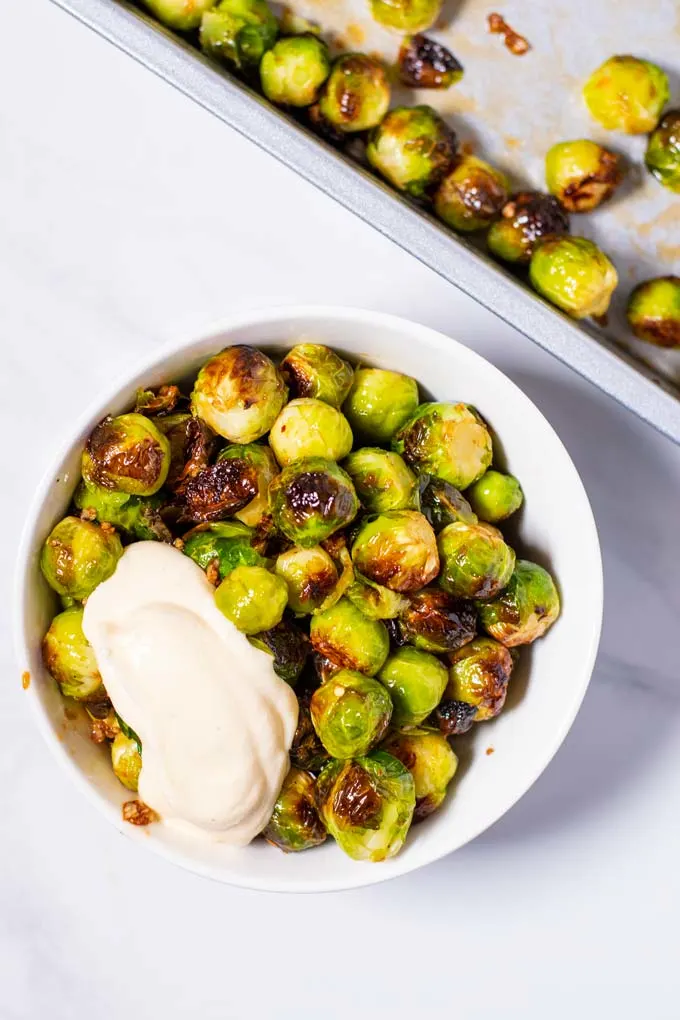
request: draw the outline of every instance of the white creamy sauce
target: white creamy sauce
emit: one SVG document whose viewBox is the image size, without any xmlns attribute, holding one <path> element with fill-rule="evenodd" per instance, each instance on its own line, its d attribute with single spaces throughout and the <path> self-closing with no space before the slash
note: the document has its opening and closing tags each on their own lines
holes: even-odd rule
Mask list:
<svg viewBox="0 0 680 1020">
<path fill-rule="evenodd" d="M 147 541 L 127 546 L 113 576 L 99 585 L 86 602 L 83 623 L 84 634 L 92 645 L 105 686 L 117 713 L 139 734 L 143 750 L 138 796 L 161 816 L 162 822 L 211 841 L 244 846 L 266 825 L 290 764 L 288 754 L 297 724 L 298 707 L 294 691 L 274 673 L 272 657 L 254 647 L 214 605 L 214 590 L 199 566 L 173 546 Z"/>
</svg>

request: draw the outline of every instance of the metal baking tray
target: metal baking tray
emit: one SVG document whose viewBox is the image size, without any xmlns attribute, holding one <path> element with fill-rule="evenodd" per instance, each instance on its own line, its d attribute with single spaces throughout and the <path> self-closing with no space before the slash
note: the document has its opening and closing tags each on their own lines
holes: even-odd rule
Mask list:
<svg viewBox="0 0 680 1020">
<path fill-rule="evenodd" d="M 167 31 L 126 0 L 52 0 L 274 156 L 676 442 L 680 444 L 680 351 L 661 351 L 635 340 L 626 330 L 622 310 L 627 293 L 637 280 L 680 269 L 680 202 L 638 169 L 645 139 L 608 135 L 606 144 L 621 148 L 632 164 L 622 194 L 590 216 L 572 217 L 572 232 L 591 235 L 614 258 L 621 281 L 606 330 L 577 323 L 542 300 L 469 241 L 453 234 L 410 200 L 399 195 L 354 160 L 326 143 L 205 57 L 187 41 Z M 603 0 L 587 13 L 576 0 L 555 0 L 549 5 L 466 0 L 458 4 L 449 26 L 437 25 L 434 35 L 451 48 L 467 68 L 462 82 L 445 92 L 416 92 L 395 98 L 433 104 L 453 123 L 462 139 L 508 171 L 517 183 L 542 187 L 542 156 L 553 141 L 571 137 L 603 139 L 578 102 L 579 83 L 605 58 L 615 52 L 634 52 L 680 72 L 680 20 L 674 0 L 655 0 L 654 11 L 643 12 L 637 0 Z M 295 0 L 295 11 L 316 20 L 338 46 L 380 53 L 393 61 L 399 41 L 371 22 L 363 0 Z M 521 59 L 506 52 L 499 37 L 486 34 L 486 13 L 495 7 L 532 43 L 532 51 Z"/>
</svg>

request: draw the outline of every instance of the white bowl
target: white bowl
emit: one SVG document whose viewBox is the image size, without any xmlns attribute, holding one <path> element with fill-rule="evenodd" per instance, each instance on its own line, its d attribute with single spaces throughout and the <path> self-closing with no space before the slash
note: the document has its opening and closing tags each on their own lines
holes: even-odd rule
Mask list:
<svg viewBox="0 0 680 1020">
<path fill-rule="evenodd" d="M 188 869 L 238 886 L 275 891 L 321 891 L 363 886 L 412 871 L 459 848 L 499 819 L 537 779 L 565 738 L 583 698 L 595 660 L 602 617 L 602 569 L 597 533 L 588 499 L 572 461 L 551 426 L 519 388 L 483 358 L 442 334 L 400 318 L 359 310 L 311 306 L 269 310 L 237 316 L 199 339 L 175 343 L 160 355 L 155 353 L 128 379 L 97 400 L 93 408 L 75 424 L 38 489 L 21 541 L 16 586 L 16 634 L 20 666 L 32 676 L 27 696 L 52 752 L 90 799 L 125 835 Z M 562 615 L 546 637 L 522 652 L 521 665 L 512 681 L 508 707 L 496 721 L 473 727 L 473 736 L 461 739 L 463 764 L 452 792 L 440 811 L 411 831 L 404 849 L 394 858 L 381 864 L 357 863 L 345 856 L 331 840 L 309 853 L 285 855 L 259 840 L 244 849 L 201 845 L 155 825 L 141 830 L 121 821 L 121 804 L 130 797 L 113 775 L 106 750 L 90 742 L 85 724 L 65 717 L 65 705 L 41 662 L 40 642 L 55 610 L 54 598 L 40 575 L 38 560 L 43 539 L 66 510 L 79 474 L 80 453 L 86 436 L 106 413 L 118 414 L 129 407 L 139 386 L 153 386 L 192 374 L 212 353 L 237 342 L 281 352 L 303 336 L 322 341 L 354 360 L 402 371 L 417 378 L 426 396 L 470 402 L 477 407 L 495 431 L 501 462 L 521 480 L 526 499 L 513 536 L 521 553 L 549 567 L 558 581 L 563 603 Z"/>
</svg>

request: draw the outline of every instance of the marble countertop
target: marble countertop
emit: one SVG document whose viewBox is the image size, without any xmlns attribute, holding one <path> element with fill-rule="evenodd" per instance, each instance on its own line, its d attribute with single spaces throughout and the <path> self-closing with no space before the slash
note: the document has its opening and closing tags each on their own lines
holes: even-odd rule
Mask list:
<svg viewBox="0 0 680 1020">
<path fill-rule="evenodd" d="M 298 1020 L 452 1015 L 462 1020 L 570 1020 L 574 1017 L 677 1019 L 680 828 L 677 781 L 680 774 L 680 450 L 310 186 L 44 0 L 25 0 L 4 9 L 0 87 L 0 322 L 4 355 L 2 404 L 3 540 L 0 549 L 6 604 L 1 616 L 1 664 L 0 1014 L 1 1020 L 167 1018 Z M 56 767 L 27 713 L 10 644 L 10 580 L 24 509 L 57 439 L 100 387 L 170 336 L 194 332 L 235 308 L 310 301 L 359 305 L 403 314 L 454 335 L 490 359 L 522 386 L 558 429 L 586 483 L 599 525 L 605 565 L 606 607 L 601 649 L 591 687 L 572 731 L 548 770 L 518 805 L 488 832 L 454 855 L 411 876 L 364 891 L 296 898 L 245 892 L 204 881 L 142 851 L 111 829 Z"/>
</svg>

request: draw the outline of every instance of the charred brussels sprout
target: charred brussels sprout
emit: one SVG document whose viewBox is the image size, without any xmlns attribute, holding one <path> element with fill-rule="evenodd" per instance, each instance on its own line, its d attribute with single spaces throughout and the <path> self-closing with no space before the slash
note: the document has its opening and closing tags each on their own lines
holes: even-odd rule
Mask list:
<svg viewBox="0 0 680 1020">
<path fill-rule="evenodd" d="M 233 443 L 247 444 L 267 433 L 287 400 L 287 389 L 279 372 L 266 354 L 248 346 L 238 345 L 226 349 L 209 360 L 199 371 L 191 397 L 193 412 L 215 432 Z"/>
<path fill-rule="evenodd" d="M 278 847 L 285 852 L 299 852 L 321 844 L 327 838 L 326 830 L 317 813 L 315 794 L 316 783 L 313 777 L 307 772 L 292 766 L 286 777 L 269 821 L 262 834 L 269 843 Z"/>
<path fill-rule="evenodd" d="M 228 574 L 215 591 L 215 601 L 218 608 L 243 634 L 252 635 L 269 630 L 280 623 L 287 603 L 287 588 L 284 581 L 261 566 L 238 566 Z"/>
<path fill-rule="evenodd" d="M 512 656 L 506 647 L 498 641 L 484 637 L 478 637 L 457 651 L 451 654 L 449 676 L 445 694 L 445 698 L 474 706 L 475 710 L 472 721 L 482 721 L 493 718 L 499 714 L 505 702 L 509 681 L 513 666 Z"/>
<path fill-rule="evenodd" d="M 120 782 L 128 789 L 136 792 L 138 788 L 138 781 L 142 766 L 142 758 L 140 745 L 134 737 L 127 736 L 122 731 L 115 736 L 111 746 L 111 758 L 113 771 Z"/>
<path fill-rule="evenodd" d="M 198 27 L 204 12 L 208 10 L 214 6 L 215 0 L 142 0 L 143 4 L 164 24 L 179 31 L 187 32 Z"/>
<path fill-rule="evenodd" d="M 550 574 L 537 564 L 524 560 L 518 560 L 507 587 L 492 601 L 479 603 L 478 607 L 481 624 L 486 632 L 507 647 L 529 644 L 544 634 L 560 615 L 560 600 L 555 584 Z"/>
<path fill-rule="evenodd" d="M 618 155 L 593 141 L 578 140 L 555 144 L 546 155 L 546 182 L 549 190 L 569 212 L 580 213 L 591 211 L 612 195 L 620 183 L 623 176 Z"/>
<path fill-rule="evenodd" d="M 476 631 L 477 614 L 474 605 L 470 602 L 455 597 L 440 588 L 433 587 L 424 589 L 409 596 L 407 604 L 400 614 L 400 630 L 402 637 L 416 648 L 425 651 L 443 653 L 455 650 L 473 639 Z"/>
<path fill-rule="evenodd" d="M 265 560 L 252 546 L 253 533 L 246 525 L 235 521 L 225 521 L 201 525 L 184 536 L 183 552 L 198 564 L 203 570 L 207 570 L 212 564 L 216 562 L 219 576 L 222 580 L 238 566 L 265 566 Z"/>
<path fill-rule="evenodd" d="M 500 530 L 487 523 L 468 524 L 458 522 L 447 526 L 439 535 L 437 540 L 442 567 L 439 583 L 444 590 L 457 597 L 483 599 L 492 598 L 504 588 L 510 579 L 515 563 L 515 553 L 505 542 Z"/>
<path fill-rule="evenodd" d="M 411 88 L 447 89 L 463 77 L 463 67 L 449 50 L 439 43 L 421 34 L 404 37 L 399 53 L 398 61 L 399 75 L 401 82 Z"/>
<path fill-rule="evenodd" d="M 362 575 L 354 571 L 354 578 L 347 590 L 347 597 L 364 615 L 374 620 L 384 620 L 396 618 L 403 609 L 405 601 L 402 596 L 388 588 L 362 576 Z"/>
<path fill-rule="evenodd" d="M 423 587 L 435 578 L 439 570 L 439 560 L 436 537 L 426 518 L 419 512 L 411 510 L 392 511 L 369 518 L 363 522 L 352 545 L 352 559 L 357 569 L 369 578 L 397 592 L 409 592 Z"/>
<path fill-rule="evenodd" d="M 330 61 L 328 49 L 325 43 L 312 33 L 280 38 L 275 44 L 263 57 L 260 66 L 260 75 L 263 92 L 269 100 L 277 104 L 295 107 L 306 107 L 311 105 L 317 100 L 321 87 L 330 73 Z"/>
<path fill-rule="evenodd" d="M 392 713 L 392 701 L 384 686 L 376 680 L 355 671 L 343 669 L 316 690 L 311 697 L 310 710 L 313 725 L 322 744 L 333 757 L 340 759 L 363 755 L 376 745 L 386 732 Z"/>
<path fill-rule="evenodd" d="M 278 676 L 291 686 L 295 686 L 306 663 L 309 652 L 309 643 L 305 634 L 287 619 L 282 619 L 280 623 L 268 630 L 260 633 L 250 638 L 251 644 L 272 656 L 274 660 L 273 667 Z"/>
<path fill-rule="evenodd" d="M 329 832 L 344 852 L 354 859 L 377 862 L 393 856 L 401 849 L 411 823 L 415 806 L 415 789 L 413 777 L 406 767 L 394 757 L 382 751 L 375 751 L 370 756 L 347 760 L 334 760 L 324 767 L 317 781 L 317 802 L 321 817 Z"/>
<path fill-rule="evenodd" d="M 356 515 L 359 503 L 350 477 L 333 461 L 322 458 L 312 458 L 294 463 L 287 467 L 271 481 L 269 492 L 270 507 L 276 527 L 291 541 L 304 548 L 311 548 L 351 522 Z"/>
<path fill-rule="evenodd" d="M 76 517 L 69 516 L 60 521 L 53 529 L 43 545 L 40 561 L 41 570 L 49 585 L 60 595 L 82 601 L 103 581 L 112 575 L 123 550 L 119 537 L 111 526 L 106 524 L 100 526 Z"/>
<path fill-rule="evenodd" d="M 83 517 L 89 520 L 91 515 L 100 523 L 109 524 L 137 540 L 156 540 L 168 542 L 172 541 L 172 535 L 162 519 L 160 511 L 163 505 L 163 499 L 160 493 L 150 497 L 137 497 L 91 485 L 81 483 L 74 495 L 74 502 L 77 508 L 84 512 Z"/>
<path fill-rule="evenodd" d="M 292 397 L 308 397 L 323 401 L 339 410 L 350 389 L 354 373 L 351 365 L 326 346 L 313 343 L 302 343 L 293 347 L 280 364 L 280 371 L 288 386 Z"/>
<path fill-rule="evenodd" d="M 632 134 L 643 134 L 652 131 L 656 126 L 663 108 L 669 97 L 669 84 L 666 74 L 656 65 L 629 55 L 611 57 L 594 72 L 584 86 L 583 93 L 586 104 L 592 116 L 605 128 Z"/>
<path fill-rule="evenodd" d="M 661 347 L 669 348 L 680 347 L 680 276 L 667 276 L 648 280 L 638 285 L 631 293 L 627 307 L 627 317 L 632 330 L 638 338 Z"/>
<path fill-rule="evenodd" d="M 351 388 L 343 408 L 344 412 L 354 432 L 363 437 L 379 443 L 386 443 L 417 408 L 419 399 L 417 383 L 411 377 L 389 370 L 370 368 L 357 368 Z"/>
<path fill-rule="evenodd" d="M 48 671 L 57 683 L 63 695 L 80 701 L 99 700 L 103 694 L 102 681 L 93 651 L 82 630 L 83 609 L 78 607 L 72 607 L 55 616 L 44 638 L 42 648 L 44 662 Z"/>
<path fill-rule="evenodd" d="M 198 523 L 214 521 L 230 516 L 243 509 L 256 497 L 258 490 L 257 472 L 255 466 L 247 460 L 239 458 L 233 458 L 220 461 L 205 468 L 187 483 L 182 493 L 182 519 Z"/>
<path fill-rule="evenodd" d="M 188 482 L 199 474 L 209 464 L 214 445 L 214 437 L 212 432 L 202 420 L 188 413 L 178 413 L 157 418 L 156 423 L 168 440 L 171 453 L 170 466 L 166 481 L 167 486 L 173 493 L 181 493 Z"/>
<path fill-rule="evenodd" d="M 463 156 L 442 181 L 434 197 L 435 212 L 447 225 L 460 232 L 471 232 L 487 228 L 500 214 L 508 198 L 508 183 L 505 175 L 483 160 L 471 155 Z"/>
<path fill-rule="evenodd" d="M 276 573 L 284 579 L 288 588 L 288 604 L 295 613 L 305 614 L 317 612 L 324 604 L 335 588 L 338 582 L 338 572 L 331 556 L 320 545 L 309 548 L 293 548 L 280 554 L 277 558 L 275 567 Z"/>
<path fill-rule="evenodd" d="M 567 215 L 555 197 L 537 192 L 521 192 L 514 195 L 503 207 L 500 219 L 492 224 L 487 236 L 487 244 L 493 255 L 511 263 L 528 263 L 538 244 L 549 236 L 560 236 L 569 232 L 569 221 Z"/>
<path fill-rule="evenodd" d="M 416 804 L 413 818 L 414 822 L 420 821 L 430 815 L 439 807 L 445 798 L 448 786 L 456 772 L 458 765 L 458 759 L 444 736 L 436 730 L 424 727 L 402 732 L 394 732 L 384 741 L 380 748 L 399 760 L 410 772 L 414 780 Z"/>
<path fill-rule="evenodd" d="M 493 453 L 491 435 L 477 412 L 465 403 L 426 403 L 420 405 L 413 415 L 394 436 L 392 447 L 417 471 L 429 473 L 459 489 L 465 489 L 479 478 L 490 465 Z"/>
<path fill-rule="evenodd" d="M 371 134 L 366 149 L 366 155 L 370 164 L 399 190 L 419 198 L 436 186 L 447 173 L 456 156 L 457 148 L 456 135 L 430 106 L 421 105 L 413 107 L 396 107 L 388 113 Z"/>
<path fill-rule="evenodd" d="M 645 155 L 645 164 L 647 168 L 660 183 L 673 192 L 680 193 L 680 109 L 675 109 L 667 112 L 650 135 Z"/>
<path fill-rule="evenodd" d="M 491 523 L 495 523 L 505 520 L 521 507 L 523 500 L 523 494 L 519 481 L 513 476 L 490 469 L 466 492 L 470 503 L 480 520 Z"/>
<path fill-rule="evenodd" d="M 439 727 L 440 731 L 448 737 L 461 735 L 469 731 L 474 723 L 477 710 L 475 706 L 466 702 L 458 701 L 448 697 L 446 694 L 435 710 L 431 718 L 431 722 Z"/>
<path fill-rule="evenodd" d="M 432 26 L 439 16 L 442 6 L 442 0 L 370 0 L 371 12 L 374 19 L 380 24 L 387 28 L 403 33 L 416 33 L 424 31 Z"/>
<path fill-rule="evenodd" d="M 115 418 L 107 417 L 95 427 L 85 446 L 82 461 L 82 474 L 86 483 L 139 496 L 151 496 L 159 490 L 167 478 L 171 458 L 169 442 L 154 422 L 144 415 L 130 412 Z"/>
<path fill-rule="evenodd" d="M 424 473 L 419 479 L 419 500 L 421 512 L 425 515 L 435 531 L 438 532 L 447 525 L 456 521 L 463 521 L 467 523 L 477 523 L 477 517 L 465 497 L 453 486 L 441 479 Z"/>
<path fill-rule="evenodd" d="M 134 412 L 144 414 L 148 416 L 168 416 L 175 408 L 181 396 L 179 388 L 173 384 L 165 384 L 153 389 L 145 389 L 141 388 L 137 390 L 135 399 Z"/>
<path fill-rule="evenodd" d="M 579 319 L 591 316 L 603 316 L 608 310 L 612 294 L 618 284 L 618 276 L 615 268 L 606 255 L 591 241 L 585 238 L 564 236 L 560 238 L 550 238 L 540 245 L 531 258 L 529 272 L 531 283 L 540 294 L 573 317 Z"/>
<path fill-rule="evenodd" d="M 441 699 L 447 685 L 448 677 L 446 669 L 434 655 L 407 645 L 395 650 L 388 658 L 378 674 L 378 679 L 388 690 L 393 704 L 392 723 L 397 727 L 418 725 L 433 711 Z"/>
<path fill-rule="evenodd" d="M 342 598 L 336 605 L 312 617 L 310 628 L 310 640 L 315 651 L 345 669 L 356 671 L 371 677 L 377 673 L 384 663 L 389 651 L 389 640 L 386 628 L 381 621 L 369 619 L 348 598 Z"/>
<path fill-rule="evenodd" d="M 276 475 L 279 469 L 273 453 L 269 447 L 253 443 L 245 445 L 231 444 L 221 451 L 217 459 L 218 463 L 224 460 L 231 460 L 236 459 L 244 462 L 254 470 L 254 481 L 257 488 L 257 495 L 240 510 L 235 513 L 234 517 L 250 527 L 256 527 L 268 511 L 268 494 L 269 484 Z"/>
<path fill-rule="evenodd" d="M 309 696 L 299 697 L 298 723 L 290 750 L 290 756 L 291 764 L 297 768 L 316 773 L 321 770 L 328 761 L 330 756 L 321 743 L 312 722 L 309 707 Z"/>
<path fill-rule="evenodd" d="M 221 0 L 217 5 L 203 15 L 200 28 L 200 44 L 204 52 L 242 71 L 256 69 L 265 52 L 273 46 L 278 33 L 277 21 L 266 0 Z"/>
<path fill-rule="evenodd" d="M 319 110 L 322 117 L 337 130 L 344 133 L 369 130 L 381 122 L 389 107 L 391 90 L 384 66 L 380 61 L 360 53 L 342 55 L 334 62 L 330 75 L 323 88 L 319 102 Z"/>
<path fill-rule="evenodd" d="M 331 460 L 342 460 L 352 448 L 353 438 L 351 429 L 347 420 L 341 412 L 327 403 L 313 398 L 298 398 L 291 401 L 284 407 L 271 428 L 269 442 L 280 465 L 286 466 L 296 461 L 317 457 L 325 457 Z"/>
<path fill-rule="evenodd" d="M 364 447 L 353 452 L 347 457 L 343 465 L 353 482 L 362 505 L 366 510 L 378 513 L 391 510 L 416 508 L 418 504 L 418 494 L 416 478 L 399 455 L 379 448 Z"/>
</svg>

